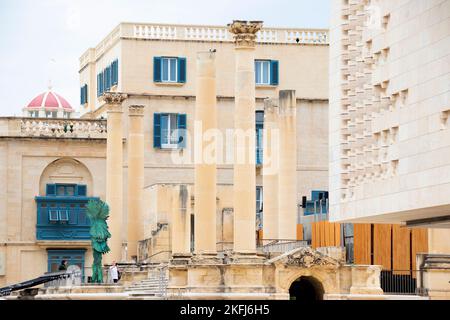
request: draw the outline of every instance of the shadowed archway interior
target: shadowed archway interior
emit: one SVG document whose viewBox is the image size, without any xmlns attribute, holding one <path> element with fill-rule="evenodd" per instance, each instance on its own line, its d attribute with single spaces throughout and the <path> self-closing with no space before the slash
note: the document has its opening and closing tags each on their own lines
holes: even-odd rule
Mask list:
<svg viewBox="0 0 450 320">
<path fill-rule="evenodd" d="M 313 277 L 303 276 L 292 283 L 289 290 L 290 298 L 291 300 L 304 301 L 312 301 L 323 300 L 324 289 L 320 281 Z"/>
</svg>

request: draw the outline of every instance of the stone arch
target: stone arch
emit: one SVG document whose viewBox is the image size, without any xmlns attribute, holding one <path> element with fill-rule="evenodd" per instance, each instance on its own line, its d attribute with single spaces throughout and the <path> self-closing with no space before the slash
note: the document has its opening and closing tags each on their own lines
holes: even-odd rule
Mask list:
<svg viewBox="0 0 450 320">
<path fill-rule="evenodd" d="M 321 281 L 319 281 L 316 277 L 312 276 L 304 276 L 304 275 L 292 282 L 289 288 L 289 294 L 291 299 L 303 301 L 312 301 L 323 300 L 325 292 L 324 286 Z"/>
<path fill-rule="evenodd" d="M 46 191 L 46 185 L 50 183 L 59 183 L 82 184 L 87 186 L 87 196 L 93 196 L 93 190 L 94 188 L 92 175 L 87 166 L 77 159 L 64 157 L 66 158 L 59 158 L 48 164 L 41 174 L 39 184 L 39 195 L 45 195 Z"/>
<path fill-rule="evenodd" d="M 320 283 L 323 288 L 323 294 L 333 293 L 336 291 L 337 285 L 335 276 L 337 271 L 335 268 L 319 267 L 306 268 L 290 267 L 286 267 L 283 273 L 279 273 L 280 277 L 277 282 L 280 284 L 280 288 L 283 292 L 288 294 L 290 288 L 294 282 L 302 277 L 311 277 Z"/>
</svg>

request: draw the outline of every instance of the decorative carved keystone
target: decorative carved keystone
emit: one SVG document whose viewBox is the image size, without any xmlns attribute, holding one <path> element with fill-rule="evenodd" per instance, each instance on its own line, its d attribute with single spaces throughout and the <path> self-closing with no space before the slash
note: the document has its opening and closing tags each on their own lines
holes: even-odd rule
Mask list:
<svg viewBox="0 0 450 320">
<path fill-rule="evenodd" d="M 234 34 L 235 43 L 237 47 L 254 47 L 256 43 L 256 33 L 262 28 L 263 22 L 261 21 L 254 21 L 234 20 L 233 23 L 227 25 L 230 33 Z"/>
</svg>

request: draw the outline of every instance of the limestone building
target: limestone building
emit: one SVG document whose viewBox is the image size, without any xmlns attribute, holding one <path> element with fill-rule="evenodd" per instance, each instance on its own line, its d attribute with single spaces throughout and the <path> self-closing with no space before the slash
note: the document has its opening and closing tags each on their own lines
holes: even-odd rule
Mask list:
<svg viewBox="0 0 450 320">
<path fill-rule="evenodd" d="M 411 227 L 428 227 L 428 254 L 450 254 L 449 212 L 450 173 L 450 130 L 448 125 L 450 76 L 450 0 L 427 1 L 415 0 L 396 1 L 380 0 L 334 0 L 330 36 L 330 110 L 329 115 L 330 145 L 329 187 L 330 193 L 330 216 L 333 221 L 359 223 L 359 234 L 370 228 L 371 223 L 405 225 Z M 427 281 L 434 284 L 435 296 L 444 295 L 450 289 L 447 276 L 438 275 L 432 280 L 433 272 Z M 368 246 L 362 253 L 364 263 L 372 263 Z M 390 238 L 392 233 L 387 229 L 379 232 Z"/>
<path fill-rule="evenodd" d="M 233 37 L 226 27 L 210 26 L 122 23 L 94 48 L 88 49 L 80 58 L 80 119 L 61 113 L 66 104 L 62 98 L 50 91 L 37 97 L 24 111 L 24 118 L 1 118 L 0 123 L 1 176 L 5 184 L 0 197 L 0 286 L 26 280 L 49 271 L 54 271 L 61 259 L 68 259 L 70 263 L 79 265 L 89 276 L 91 261 L 90 244 L 84 206 L 89 199 L 96 198 L 107 200 L 111 207 L 110 228 L 113 234 L 110 244 L 112 251 L 105 261 L 169 261 L 174 244 L 171 216 L 177 197 L 183 197 L 178 205 L 187 210 L 187 223 L 191 226 L 189 230 L 182 229 L 188 241 L 187 251 L 193 250 L 194 218 L 194 155 L 188 156 L 195 137 L 194 123 L 195 119 L 197 58 L 198 52 L 215 51 L 217 90 L 217 126 L 224 138 L 235 123 L 235 45 Z M 256 107 L 251 131 L 255 139 L 255 162 L 247 172 L 255 178 L 255 202 L 246 204 L 252 208 L 254 232 L 246 235 L 256 243 L 256 231 L 263 228 L 263 191 L 262 160 L 264 151 L 261 130 L 264 126 L 264 111 L 271 105 L 278 106 L 279 90 L 288 88 L 297 91 L 293 101 L 296 111 L 296 145 L 290 145 L 296 179 L 296 192 L 290 196 L 299 203 L 314 190 L 327 190 L 328 84 L 328 32 L 323 30 L 264 28 L 258 33 L 252 66 Z M 228 158 L 229 144 L 223 143 L 223 158 L 217 166 L 216 250 L 233 248 L 234 226 L 233 161 Z M 296 231 L 298 208 L 290 208 L 293 225 L 288 238 L 303 239 Z M 59 108 L 56 119 L 46 113 L 55 101 Z M 270 237 L 259 231 L 260 239 L 278 238 L 278 231 Z M 185 132 L 173 138 L 177 129 Z M 174 159 L 185 159 L 178 164 Z M 34 107 L 42 108 L 36 114 Z"/>
</svg>

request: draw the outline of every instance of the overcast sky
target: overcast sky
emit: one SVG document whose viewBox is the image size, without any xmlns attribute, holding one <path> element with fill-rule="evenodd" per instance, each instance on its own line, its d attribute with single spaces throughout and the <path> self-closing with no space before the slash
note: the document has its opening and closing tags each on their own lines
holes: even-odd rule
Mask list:
<svg viewBox="0 0 450 320">
<path fill-rule="evenodd" d="M 167 0 L 0 0 L 0 116 L 22 114 L 21 109 L 38 94 L 46 90 L 50 79 L 55 91 L 65 97 L 74 107 L 78 108 L 79 100 L 78 59 L 83 52 L 90 47 L 94 47 L 120 22 L 145 22 L 225 25 L 234 19 L 253 20 L 263 20 L 265 26 L 282 27 L 329 28 L 329 0 Z"/>
</svg>

